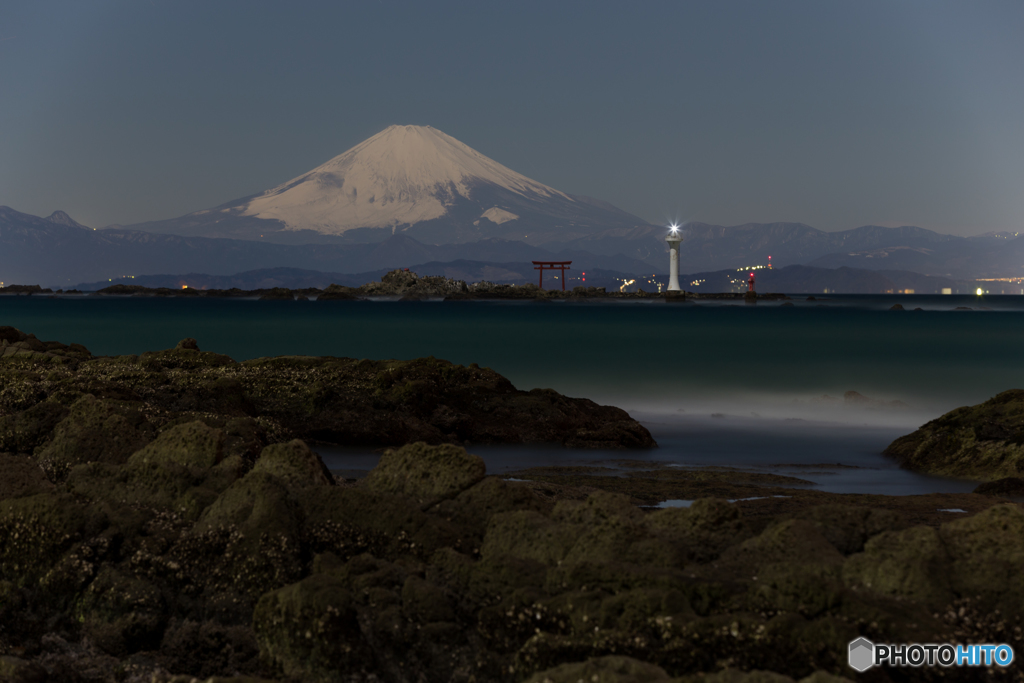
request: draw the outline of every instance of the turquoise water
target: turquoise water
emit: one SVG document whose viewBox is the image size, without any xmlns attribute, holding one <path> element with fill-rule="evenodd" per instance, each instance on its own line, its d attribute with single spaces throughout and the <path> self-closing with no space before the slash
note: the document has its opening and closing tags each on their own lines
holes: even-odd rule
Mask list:
<svg viewBox="0 0 1024 683">
<path fill-rule="evenodd" d="M 1021 308 L 987 311 L 949 311 L 959 297 L 945 297 L 947 310 L 895 312 L 857 304 L 873 300 L 853 298 L 822 306 L 801 301 L 795 307 L 758 306 L 668 305 L 663 303 L 607 304 L 448 302 L 281 302 L 83 297 L 79 299 L 0 297 L 0 322 L 34 333 L 40 338 L 82 343 L 99 355 L 126 354 L 171 347 L 184 336 L 195 337 L 203 349 L 225 353 L 239 360 L 268 355 L 298 354 L 400 359 L 431 355 L 464 364 L 475 362 L 504 374 L 520 388 L 549 387 L 565 393 L 631 404 L 676 405 L 742 397 L 797 398 L 855 390 L 874 398 L 899 399 L 932 412 L 983 400 L 999 391 L 1024 384 L 1024 298 L 1003 297 L 1021 301 Z"/>
<path fill-rule="evenodd" d="M 46 340 L 83 343 L 96 355 L 130 354 L 171 347 L 184 337 L 196 337 L 202 349 L 224 353 L 238 360 L 271 355 L 294 354 L 403 359 L 431 355 L 464 364 L 475 362 L 504 374 L 520 389 L 544 387 L 622 407 L 642 418 L 662 445 L 656 457 L 681 457 L 694 464 L 752 465 L 764 460 L 787 464 L 785 440 L 815 433 L 806 462 L 871 461 L 883 471 L 892 468 L 876 455 L 891 439 L 956 406 L 980 402 L 1005 389 L 1024 387 L 1024 297 L 906 297 L 831 297 L 826 301 L 794 300 L 795 305 L 666 304 L 662 302 L 292 302 L 79 297 L 64 298 L 0 297 L 0 324 L 12 325 Z M 902 401 L 905 407 L 886 404 L 850 405 L 840 399 L 849 389 L 883 402 Z M 888 311 L 894 302 L 927 310 Z M 958 305 L 975 310 L 952 311 Z"/>
</svg>

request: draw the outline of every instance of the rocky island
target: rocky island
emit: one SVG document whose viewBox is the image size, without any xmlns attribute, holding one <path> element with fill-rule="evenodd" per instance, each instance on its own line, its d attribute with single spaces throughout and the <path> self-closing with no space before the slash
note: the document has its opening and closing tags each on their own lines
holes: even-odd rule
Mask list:
<svg viewBox="0 0 1024 683">
<path fill-rule="evenodd" d="M 175 349 L 118 358 L 96 358 L 82 346 L 43 341 L 4 327 L 0 365 L 0 655 L 0 681 L 116 681 L 120 683 L 190 683 L 194 681 L 422 681 L 762 683 L 830 683 L 857 678 L 846 662 L 847 643 L 861 635 L 877 642 L 1008 643 L 1023 652 L 1024 511 L 1004 498 L 966 494 L 956 500 L 970 511 L 951 520 L 929 497 L 888 508 L 877 496 L 771 496 L 787 478 L 744 482 L 765 494 L 730 502 L 736 473 L 703 474 L 689 507 L 652 508 L 649 502 L 695 482 L 683 472 L 616 478 L 593 470 L 561 479 L 536 470 L 528 483 L 488 476 L 483 461 L 455 443 L 544 440 L 579 446 L 651 447 L 651 435 L 622 411 L 548 392 L 519 392 L 493 371 L 427 359 L 405 362 L 286 357 L 238 363 L 185 340 Z M 397 445 L 359 482 L 333 477 L 315 452 L 317 440 Z M 910 668 L 871 670 L 863 681 L 972 681 L 981 673 L 1010 681 L 1019 670 Z"/>
<path fill-rule="evenodd" d="M 441 299 L 448 301 L 481 300 L 535 300 L 544 301 L 564 299 L 664 299 L 677 302 L 692 299 L 723 299 L 752 302 L 763 300 L 784 300 L 790 298 L 783 294 L 663 292 L 646 292 L 641 289 L 634 292 L 607 291 L 604 287 L 577 286 L 567 291 L 556 289 L 542 289 L 534 284 L 512 285 L 484 281 L 468 284 L 464 281 L 438 276 L 421 276 L 404 269 L 395 269 L 382 277 L 380 282 L 372 282 L 356 287 L 332 284 L 323 289 L 310 288 L 296 289 L 281 287 L 254 290 L 148 287 L 137 285 L 115 284 L 89 294 L 101 296 L 143 296 L 199 298 L 256 298 L 262 300 L 306 301 L 312 299 L 319 301 L 391 299 L 410 301 Z M 0 293 L 27 296 L 54 295 L 53 290 L 35 285 L 11 285 L 0 289 Z M 83 294 L 77 290 L 66 292 L 58 290 L 57 294 Z"/>
</svg>

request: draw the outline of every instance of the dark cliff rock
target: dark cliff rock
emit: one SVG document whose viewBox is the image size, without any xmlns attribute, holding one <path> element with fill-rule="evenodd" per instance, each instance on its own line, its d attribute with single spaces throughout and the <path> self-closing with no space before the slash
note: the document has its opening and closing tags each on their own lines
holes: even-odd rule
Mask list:
<svg viewBox="0 0 1024 683">
<path fill-rule="evenodd" d="M 174 422 L 203 419 L 216 426 L 232 418 L 252 418 L 277 440 L 299 438 L 343 444 L 385 446 L 420 441 L 432 443 L 559 443 L 578 448 L 648 448 L 657 446 L 647 430 L 620 409 L 562 395 L 550 390 L 520 391 L 495 371 L 473 365 L 465 367 L 432 358 L 403 361 L 375 361 L 338 358 L 294 357 L 262 358 L 239 363 L 224 355 L 199 350 L 195 339 L 185 339 L 174 349 L 113 358 L 93 358 L 84 347 L 39 341 L 12 328 L 0 328 L 4 354 L 0 366 L 0 446 L 36 455 L 55 471 L 63 471 L 77 464 L 97 460 L 119 463 Z"/>
<path fill-rule="evenodd" d="M 1003 496 L 1008 498 L 1019 499 L 1024 498 L 1024 479 L 1017 477 L 1007 477 L 982 483 L 974 489 L 974 493 L 990 496 Z"/>
<path fill-rule="evenodd" d="M 355 300 L 360 299 L 357 288 L 348 287 L 334 284 L 331 284 L 317 296 L 317 301 L 338 300 Z"/>
<path fill-rule="evenodd" d="M 1024 475 L 1024 390 L 1008 390 L 981 404 L 958 408 L 926 424 L 911 434 L 901 437 L 888 446 L 885 453 L 899 461 L 902 467 L 930 474 L 986 481 Z"/>
<path fill-rule="evenodd" d="M 290 289 L 278 287 L 267 290 L 265 290 L 258 296 L 259 300 L 295 300 L 295 295 Z"/>
<path fill-rule="evenodd" d="M 36 294 L 52 293 L 53 290 L 49 288 L 43 288 L 39 285 L 20 285 L 15 284 L 0 288 L 0 293 L 6 294 L 25 295 L 29 296 Z"/>
</svg>

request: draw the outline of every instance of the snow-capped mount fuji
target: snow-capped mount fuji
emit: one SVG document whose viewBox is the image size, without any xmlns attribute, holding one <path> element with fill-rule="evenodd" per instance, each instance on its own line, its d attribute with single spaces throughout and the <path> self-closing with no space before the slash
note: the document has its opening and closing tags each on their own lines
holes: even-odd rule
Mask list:
<svg viewBox="0 0 1024 683">
<path fill-rule="evenodd" d="M 281 220 L 287 230 L 312 229 L 328 234 L 339 234 L 354 228 L 391 228 L 441 218 L 459 199 L 471 199 L 473 188 L 488 184 L 525 198 L 573 200 L 567 195 L 512 171 L 455 139 L 429 126 L 393 126 L 311 171 L 257 196 L 245 205 L 242 215 Z M 505 220 L 515 220 L 515 215 L 492 206 L 480 214 L 499 212 Z"/>
<path fill-rule="evenodd" d="M 175 219 L 130 226 L 136 229 L 193 236 L 224 237 L 291 243 L 330 241 L 376 242 L 400 231 L 433 244 L 458 243 L 496 237 L 520 240 L 537 245 L 552 242 L 565 242 L 607 231 L 650 226 L 645 221 L 603 202 L 562 192 L 518 173 L 433 127 L 394 125 L 310 171 L 267 191 Z"/>
</svg>

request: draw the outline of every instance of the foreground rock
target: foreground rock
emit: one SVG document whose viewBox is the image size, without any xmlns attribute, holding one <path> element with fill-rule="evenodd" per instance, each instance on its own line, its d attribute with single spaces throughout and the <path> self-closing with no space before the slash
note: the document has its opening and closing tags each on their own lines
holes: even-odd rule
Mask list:
<svg viewBox="0 0 1024 683">
<path fill-rule="evenodd" d="M 27 359 L 48 360 L 53 359 L 73 361 L 92 357 L 85 347 L 79 344 L 72 344 L 68 345 L 58 342 L 43 342 L 39 340 L 32 334 L 27 334 L 15 328 L 7 326 L 0 326 L 0 357 L 5 358 L 17 357 L 21 359 Z"/>
<path fill-rule="evenodd" d="M 847 643 L 861 634 L 876 642 L 1006 642 L 1021 652 L 1024 609 L 1024 511 L 992 499 L 983 511 L 941 524 L 918 524 L 897 512 L 837 501 L 756 517 L 720 498 L 700 498 L 687 507 L 644 512 L 625 495 L 596 489 L 550 501 L 523 484 L 486 477 L 481 460 L 455 446 L 417 443 L 384 454 L 378 467 L 357 484 L 336 484 L 303 441 L 290 441 L 251 451 L 197 419 L 171 427 L 126 458 L 75 463 L 60 482 L 21 470 L 21 485 L 0 490 L 0 677 L 13 670 L 25 680 L 184 681 L 234 675 L 285 681 L 550 681 L 776 683 L 835 683 L 852 674 L 845 661 Z M 977 669 L 907 668 L 895 680 L 876 670 L 877 681 L 977 681 Z"/>
<path fill-rule="evenodd" d="M 431 443 L 559 443 L 578 448 L 648 448 L 656 446 L 649 432 L 622 410 L 564 396 L 546 388 L 521 392 L 497 372 L 474 365 L 465 367 L 432 358 L 403 361 L 379 361 L 310 357 L 263 358 L 239 363 L 224 355 L 201 351 L 194 339 L 183 340 L 177 348 L 134 356 L 95 358 L 82 346 L 39 341 L 12 328 L 0 328 L 4 354 L 0 362 L 0 452 L 34 454 L 55 477 L 78 464 L 95 461 L 120 464 L 162 432 L 181 423 L 199 420 L 218 433 L 224 449 L 253 457 L 264 444 L 296 438 L 350 445 L 388 446 L 420 441 Z"/>
<path fill-rule="evenodd" d="M 898 460 L 903 467 L 930 474 L 985 481 L 1021 476 L 1024 472 L 1024 390 L 1006 391 L 979 405 L 958 408 L 926 424 L 911 434 L 898 439 L 888 446 L 885 453 Z"/>
</svg>

